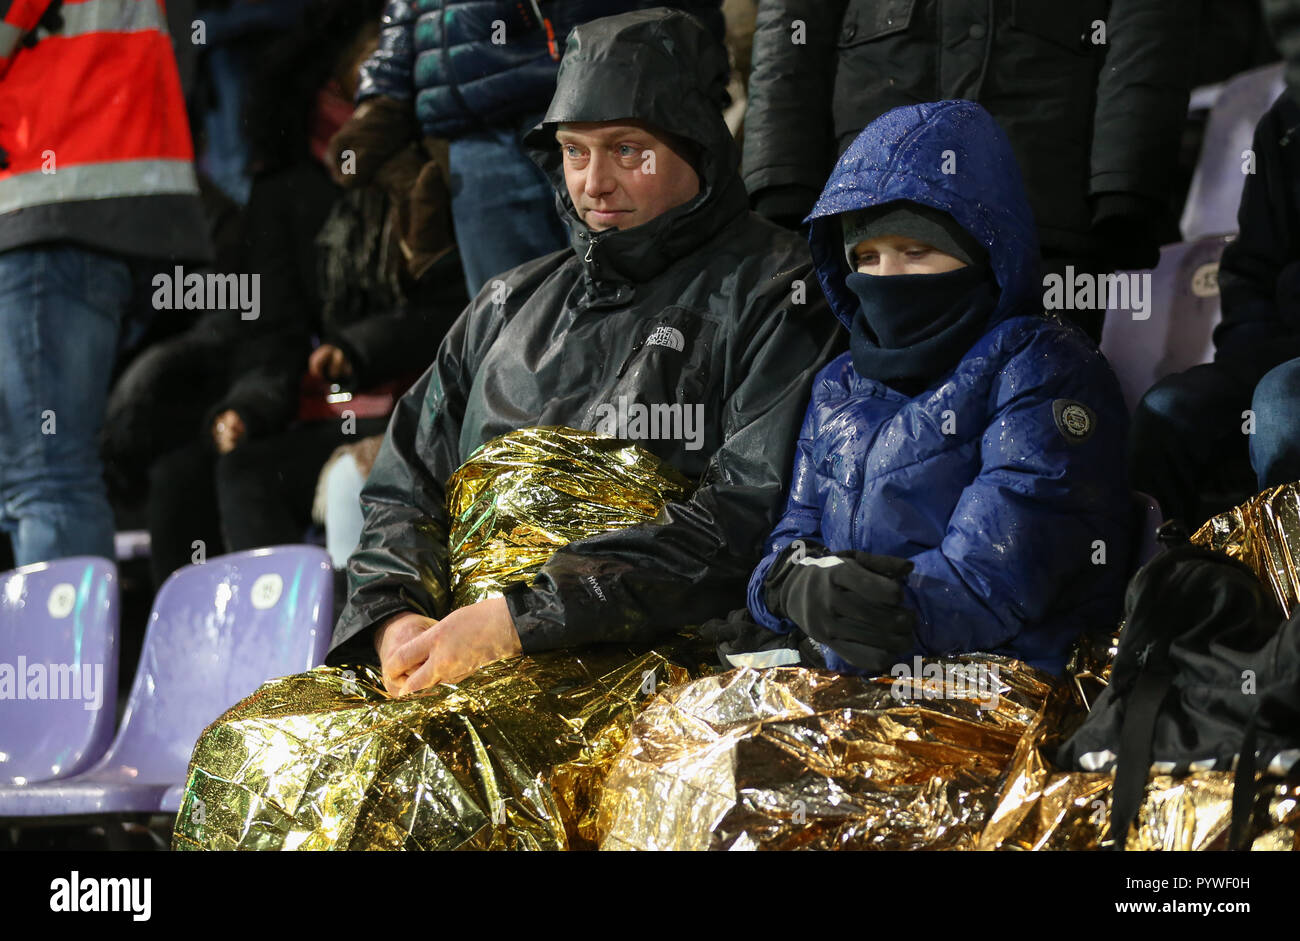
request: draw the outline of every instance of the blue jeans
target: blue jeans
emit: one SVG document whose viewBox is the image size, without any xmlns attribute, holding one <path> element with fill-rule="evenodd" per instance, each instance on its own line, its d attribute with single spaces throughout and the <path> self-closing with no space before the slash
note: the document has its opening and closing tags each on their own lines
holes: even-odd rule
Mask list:
<svg viewBox="0 0 1300 941">
<path fill-rule="evenodd" d="M 206 146 L 199 158 L 199 166 L 208 178 L 229 198 L 242 206 L 247 205 L 252 183 L 247 168 L 250 149 L 242 123 L 247 97 L 247 72 L 250 66 L 240 48 L 229 45 L 213 48 L 201 66 L 208 69 L 216 99 L 215 105 L 202 116 Z"/>
<path fill-rule="evenodd" d="M 82 554 L 114 558 L 114 525 L 103 479 L 98 443 L 122 317 L 131 296 L 132 278 L 130 265 L 118 258 L 67 244 L 14 249 L 0 254 L 0 527 L 10 534 L 17 565 Z"/>
<path fill-rule="evenodd" d="M 469 132 L 451 140 L 449 150 L 451 212 L 468 292 L 473 298 L 491 278 L 532 259 L 568 246 L 568 234 L 556 211 L 555 189 L 540 168 L 527 156 L 520 139 L 541 118 L 536 115 L 484 131 Z"/>
<path fill-rule="evenodd" d="M 1256 418 L 1256 433 L 1250 437 L 1250 456 L 1260 489 L 1300 481 L 1300 359 L 1292 359 L 1267 372 L 1254 389 L 1251 406 Z"/>
</svg>

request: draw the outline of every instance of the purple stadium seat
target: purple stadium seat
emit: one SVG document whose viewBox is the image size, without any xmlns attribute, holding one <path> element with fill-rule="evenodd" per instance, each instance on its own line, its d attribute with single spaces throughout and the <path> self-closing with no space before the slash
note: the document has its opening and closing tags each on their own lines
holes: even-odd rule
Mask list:
<svg viewBox="0 0 1300 941">
<path fill-rule="evenodd" d="M 1159 378 L 1213 360 L 1213 330 L 1221 318 L 1217 278 L 1218 262 L 1229 237 L 1212 237 L 1193 242 L 1176 243 L 1162 247 L 1159 265 L 1151 272 L 1149 313 L 1146 319 L 1134 319 L 1131 310 L 1107 311 L 1101 347 L 1117 374 L 1127 404 L 1132 411 L 1145 393 Z"/>
<path fill-rule="evenodd" d="M 97 557 L 76 557 L 26 566 L 0 574 L 0 786 L 18 785 L 76 775 L 101 757 L 112 740 L 117 698 L 119 604 L 117 573 L 113 562 Z"/>
<path fill-rule="evenodd" d="M 1284 90 L 1283 68 L 1280 63 L 1242 73 L 1226 82 L 1214 102 L 1206 127 L 1201 152 L 1181 219 L 1183 240 L 1194 241 L 1211 236 L 1238 232 L 1237 213 L 1245 180 L 1242 154 L 1251 147 L 1256 124 Z"/>
<path fill-rule="evenodd" d="M 159 591 L 152 610 L 139 665 L 121 727 L 107 754 L 88 771 L 69 779 L 22 787 L 0 788 L 0 817 L 13 817 L 159 811 L 169 791 L 183 785 L 192 748 L 204 728 L 267 679 L 304 671 L 322 662 L 331 641 L 333 575 L 327 553 L 315 547 L 280 546 L 222 556 L 175 572 Z"/>
</svg>

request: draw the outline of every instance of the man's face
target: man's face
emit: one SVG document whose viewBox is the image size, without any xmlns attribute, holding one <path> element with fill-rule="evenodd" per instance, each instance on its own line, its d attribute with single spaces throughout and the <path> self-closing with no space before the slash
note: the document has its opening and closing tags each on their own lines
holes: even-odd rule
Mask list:
<svg viewBox="0 0 1300 941">
<path fill-rule="evenodd" d="M 666 139 L 635 121 L 560 124 L 555 135 L 561 150 L 567 190 L 580 219 L 593 231 L 631 228 L 650 221 L 661 214 L 694 198 L 700 191 L 700 180 L 693 167 L 670 147 Z"/>
<path fill-rule="evenodd" d="M 942 273 L 965 267 L 966 263 L 923 242 L 905 236 L 882 236 L 860 242 L 854 247 L 855 269 L 858 273 L 880 276 Z"/>
</svg>

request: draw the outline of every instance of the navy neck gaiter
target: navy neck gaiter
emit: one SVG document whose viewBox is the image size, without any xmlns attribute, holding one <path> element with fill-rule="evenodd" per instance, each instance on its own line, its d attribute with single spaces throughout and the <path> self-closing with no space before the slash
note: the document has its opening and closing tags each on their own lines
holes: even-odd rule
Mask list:
<svg viewBox="0 0 1300 941">
<path fill-rule="evenodd" d="M 846 286 L 860 299 L 850 332 L 850 351 L 855 370 L 865 377 L 908 389 L 937 378 L 953 366 L 986 330 L 1001 293 L 988 267 L 969 266 L 938 274 L 875 276 L 853 272 L 846 277 Z"/>
</svg>

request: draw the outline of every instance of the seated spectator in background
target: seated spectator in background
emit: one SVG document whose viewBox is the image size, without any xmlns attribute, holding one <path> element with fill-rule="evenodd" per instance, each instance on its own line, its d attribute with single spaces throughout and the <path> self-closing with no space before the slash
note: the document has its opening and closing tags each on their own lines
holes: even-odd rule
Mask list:
<svg viewBox="0 0 1300 941">
<path fill-rule="evenodd" d="M 450 141 L 451 208 L 468 294 L 473 297 L 492 276 L 564 247 L 568 237 L 555 213 L 551 184 L 531 160 L 521 136 L 539 121 L 554 91 L 556 72 L 570 29 L 591 19 L 651 7 L 675 7 L 700 16 L 720 43 L 724 32 L 718 0 L 548 0 L 538 3 L 509 0 L 447 0 L 437 5 L 391 0 L 385 8 L 381 44 L 362 69 L 356 114 L 334 142 L 336 181 L 345 186 L 365 184 L 388 157 L 420 134 Z M 352 151 L 351 167 L 345 169 L 344 151 Z"/>
<path fill-rule="evenodd" d="M 1164 378 L 1147 392 L 1134 415 L 1130 452 L 1130 475 L 1134 487 L 1156 496 L 1167 518 L 1178 518 L 1191 528 L 1236 502 L 1241 486 L 1261 489 L 1300 480 L 1300 153 L 1300 106 L 1285 92 L 1257 125 L 1253 145 L 1255 172 L 1246 176 L 1239 212 L 1239 235 L 1224 248 L 1218 275 L 1223 319 L 1214 332 L 1215 361 Z M 1221 506 L 1203 500 L 1205 493 L 1219 496 Z"/>
<path fill-rule="evenodd" d="M 0 527 L 11 535 L 17 565 L 82 554 L 115 559 L 113 514 L 107 497 L 98 445 L 114 363 L 136 280 L 152 267 L 206 262 L 212 251 L 202 215 L 181 88 L 161 0 L 100 0 L 90 5 L 28 0 L 0 3 Z"/>
<path fill-rule="evenodd" d="M 750 214 L 738 171 L 738 151 L 722 118 L 728 69 L 722 49 L 699 21 L 678 11 L 653 10 L 592 21 L 572 32 L 551 107 L 526 142 L 551 181 L 571 236 L 569 248 L 517 267 L 481 291 L 444 340 L 433 367 L 400 401 L 361 496 L 365 520 L 359 549 L 349 558 L 349 601 L 336 627 L 333 662 L 378 653 L 386 686 L 395 695 L 461 679 L 492 661 L 525 653 L 597 643 L 647 641 L 724 612 L 740 592 L 778 511 L 811 375 L 830 357 L 836 329 L 819 298 L 802 296 L 811 268 L 802 240 Z M 599 431 L 601 407 L 622 402 L 651 407 L 676 404 L 702 419 L 694 433 L 637 441 L 699 485 L 689 500 L 668 503 L 654 522 L 573 542 L 556 551 L 534 580 L 495 598 L 449 611 L 446 483 L 478 446 L 513 429 L 552 425 Z"/>
<path fill-rule="evenodd" d="M 1079 329 L 1042 315 L 1035 226 L 1006 136 L 981 106 L 965 100 L 897 108 L 870 124 L 840 159 L 811 215 L 810 242 L 819 280 L 836 316 L 850 332 L 850 349 L 817 375 L 798 443 L 788 503 L 749 585 L 749 608 L 758 624 L 774 632 L 801 632 L 816 643 L 804 647 L 835 670 L 883 673 L 903 657 L 979 651 L 1007 655 L 1059 673 L 1069 647 L 1083 629 L 1114 626 L 1128 572 L 1132 504 L 1121 467 L 1128 419 L 1117 381 L 1106 361 Z M 942 172 L 947 152 L 955 154 L 956 174 Z"/>
</svg>

